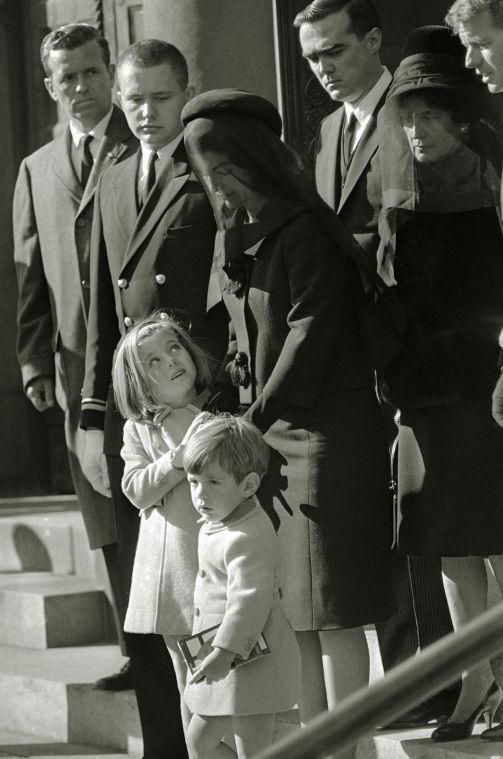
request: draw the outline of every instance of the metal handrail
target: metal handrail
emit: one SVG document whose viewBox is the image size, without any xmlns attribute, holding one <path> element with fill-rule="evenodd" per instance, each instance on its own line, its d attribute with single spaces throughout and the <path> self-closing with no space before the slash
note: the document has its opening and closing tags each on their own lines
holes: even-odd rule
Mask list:
<svg viewBox="0 0 503 759">
<path fill-rule="evenodd" d="M 370 687 L 362 689 L 340 703 L 334 710 L 323 713 L 315 718 L 303 729 L 282 739 L 265 751 L 257 755 L 256 759 L 315 759 L 328 755 L 333 755 L 355 744 L 359 738 L 372 732 L 381 725 L 386 725 L 457 679 L 460 673 L 483 660 L 491 657 L 503 650 L 503 602 L 464 626 L 460 631 L 448 635 L 396 667 Z"/>
</svg>

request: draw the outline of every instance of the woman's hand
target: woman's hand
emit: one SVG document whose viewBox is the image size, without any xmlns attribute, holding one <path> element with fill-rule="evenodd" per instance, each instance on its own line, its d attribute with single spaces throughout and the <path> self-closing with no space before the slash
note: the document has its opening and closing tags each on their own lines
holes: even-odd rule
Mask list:
<svg viewBox="0 0 503 759">
<path fill-rule="evenodd" d="M 192 684 L 204 678 L 208 684 L 219 681 L 225 678 L 230 671 L 232 662 L 236 656 L 236 653 L 225 649 L 217 648 L 213 648 L 210 654 L 206 657 L 198 668 L 194 672 L 188 683 Z"/>
</svg>

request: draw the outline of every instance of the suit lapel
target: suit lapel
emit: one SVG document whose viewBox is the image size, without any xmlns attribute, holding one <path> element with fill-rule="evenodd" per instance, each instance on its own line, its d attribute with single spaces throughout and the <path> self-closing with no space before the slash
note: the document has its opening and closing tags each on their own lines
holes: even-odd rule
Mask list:
<svg viewBox="0 0 503 759">
<path fill-rule="evenodd" d="M 331 123 L 323 136 L 324 147 L 323 147 L 324 161 L 316 163 L 316 186 L 321 197 L 334 209 L 335 203 L 336 197 L 335 193 L 336 185 L 336 180 L 340 158 L 339 154 L 340 150 L 340 137 L 344 115 L 344 108 L 341 107 L 330 117 Z"/>
<path fill-rule="evenodd" d="M 337 211 L 339 213 L 344 205 L 359 179 L 378 148 L 377 115 L 385 103 L 387 94 L 389 90 L 389 85 L 377 104 L 362 136 L 355 150 L 350 163 L 342 190 L 340 202 Z"/>
<path fill-rule="evenodd" d="M 136 187 L 138 168 L 141 157 L 141 152 L 139 149 L 136 154 L 122 163 L 113 174 L 116 174 L 113 184 L 113 194 L 111 200 L 115 209 L 115 217 L 117 221 L 121 226 L 123 235 L 127 241 L 131 239 L 136 227 L 138 212 L 136 191 Z"/>
<path fill-rule="evenodd" d="M 190 172 L 187 162 L 172 158 L 157 180 L 146 203 L 141 210 L 137 218 L 123 261 L 123 268 L 127 264 L 145 240 L 152 232 L 163 216 L 169 212 L 169 208 L 189 178 Z M 136 197 L 136 178 L 132 186 Z"/>
<path fill-rule="evenodd" d="M 52 166 L 53 171 L 77 204 L 80 204 L 82 196 L 82 188 L 79 179 L 76 174 L 71 158 L 70 147 L 71 133 L 69 127 L 67 127 L 63 136 L 55 141 Z"/>
<path fill-rule="evenodd" d="M 93 198 L 99 178 L 103 172 L 110 166 L 114 165 L 121 157 L 128 148 L 127 142 L 132 139 L 132 135 L 126 124 L 125 118 L 115 105 L 105 134 L 101 142 L 98 154 L 92 169 L 83 195 L 81 201 L 78 211 L 79 215 Z"/>
<path fill-rule="evenodd" d="M 346 178 L 342 189 L 341 198 L 338 209 L 339 214 L 346 201 L 378 147 L 377 122 L 375 116 L 372 116 L 355 150 L 348 168 Z"/>
</svg>

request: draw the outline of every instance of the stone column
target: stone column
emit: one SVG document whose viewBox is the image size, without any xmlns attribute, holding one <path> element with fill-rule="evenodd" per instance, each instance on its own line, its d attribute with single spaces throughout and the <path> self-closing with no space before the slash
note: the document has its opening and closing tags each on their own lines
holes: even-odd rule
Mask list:
<svg viewBox="0 0 503 759">
<path fill-rule="evenodd" d="M 144 38 L 155 37 L 163 39 L 177 46 L 186 57 L 188 62 L 191 82 L 198 92 L 214 88 L 231 87 L 251 91 L 277 103 L 272 0 L 168 0 L 144 0 Z"/>
</svg>

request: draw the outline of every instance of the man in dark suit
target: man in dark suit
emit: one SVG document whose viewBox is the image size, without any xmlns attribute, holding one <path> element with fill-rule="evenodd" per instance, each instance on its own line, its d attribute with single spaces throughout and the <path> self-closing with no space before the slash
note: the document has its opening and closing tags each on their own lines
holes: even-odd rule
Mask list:
<svg viewBox="0 0 503 759">
<path fill-rule="evenodd" d="M 95 187 L 103 170 L 131 155 L 138 145 L 121 111 L 111 104 L 111 96 L 114 74 L 108 43 L 94 27 L 84 24 L 63 27 L 48 34 L 41 45 L 41 58 L 46 74 L 45 85 L 50 95 L 69 118 L 69 124 L 62 135 L 23 160 L 15 189 L 13 211 L 15 259 L 19 290 L 18 309 L 18 353 L 26 395 L 38 411 L 44 411 L 58 402 L 65 414 L 65 432 L 72 476 L 91 548 L 102 547 L 113 590 L 114 586 L 116 533 L 111 499 L 93 489 L 82 471 L 84 436 L 79 427 L 81 389 L 83 381 L 89 298 L 89 249 Z M 114 688 L 131 687 L 131 679 L 125 669 L 120 676 L 103 684 Z"/>
<path fill-rule="evenodd" d="M 503 93 L 503 8 L 499 0 L 456 0 L 450 9 L 446 17 L 446 22 L 460 38 L 466 49 L 465 66 L 474 69 L 482 78 L 490 93 L 494 94 Z M 498 425 L 503 426 L 503 371 L 495 387 L 493 398 L 493 416 Z M 503 330 L 500 335 L 500 345 L 503 350 Z M 503 370 L 503 352 L 500 356 L 500 366 Z M 502 202 L 503 200 L 503 184 L 502 186 Z M 503 727 L 500 732 L 503 737 Z"/>
<path fill-rule="evenodd" d="M 110 388 L 113 353 L 120 337 L 134 321 L 160 308 L 165 308 L 190 327 L 191 335 L 212 355 L 221 360 L 227 345 L 227 321 L 222 302 L 207 310 L 207 293 L 213 255 L 215 224 L 212 212 L 203 190 L 188 166 L 182 135 L 180 116 L 183 105 L 193 94 L 184 57 L 174 46 L 159 40 L 147 40 L 133 44 L 118 61 L 118 96 L 132 131 L 140 138 L 141 148 L 136 155 L 105 174 L 97 190 L 91 249 L 91 300 L 82 409 L 82 423 L 88 439 L 93 440 L 94 460 L 87 461 L 90 471 L 99 469 L 102 449 L 106 453 L 116 519 L 122 576 L 121 615 L 126 613 L 139 525 L 138 512 L 121 491 L 123 464 L 120 455 L 123 422 L 114 408 Z M 175 759 L 186 755 L 179 728 L 179 697 L 170 658 L 161 635 L 126 633 L 126 645 L 131 659 L 143 733 L 145 758 Z"/>
<path fill-rule="evenodd" d="M 446 22 L 459 37 L 466 49 L 465 66 L 475 70 L 482 78 L 491 94 L 503 93 L 503 6 L 498 0 L 455 0 L 446 17 Z M 499 339 L 501 349 L 499 361 L 501 372 L 494 390 L 492 400 L 492 414 L 497 424 L 503 427 L 503 329 Z M 496 742 L 503 741 L 503 722 L 483 732 L 483 739 Z M 500 655 L 492 659 L 491 663 L 496 682 L 501 685 L 503 674 L 503 657 Z M 502 185 L 502 208 L 503 206 L 503 183 Z"/>
<path fill-rule="evenodd" d="M 380 55 L 382 36 L 380 20 L 371 0 L 314 0 L 295 18 L 294 25 L 298 28 L 303 57 L 307 60 L 313 73 L 330 97 L 343 105 L 321 123 L 316 148 L 316 185 L 320 194 L 338 213 L 368 255 L 370 260 L 375 261 L 378 244 L 378 222 L 382 201 L 381 178 L 378 147 L 377 114 L 384 104 L 392 76 L 382 65 Z M 452 630 L 441 579 L 440 561 L 435 559 L 407 557 L 395 554 L 395 590 L 399 610 L 389 621 L 376 624 L 384 670 L 388 670 L 430 643 Z M 432 719 L 450 715 L 458 694 L 446 691 L 394 723 L 407 726 L 425 723 Z M 386 411 L 390 432 L 390 447 L 396 432 L 392 418 L 392 412 L 390 408 Z"/>
</svg>

